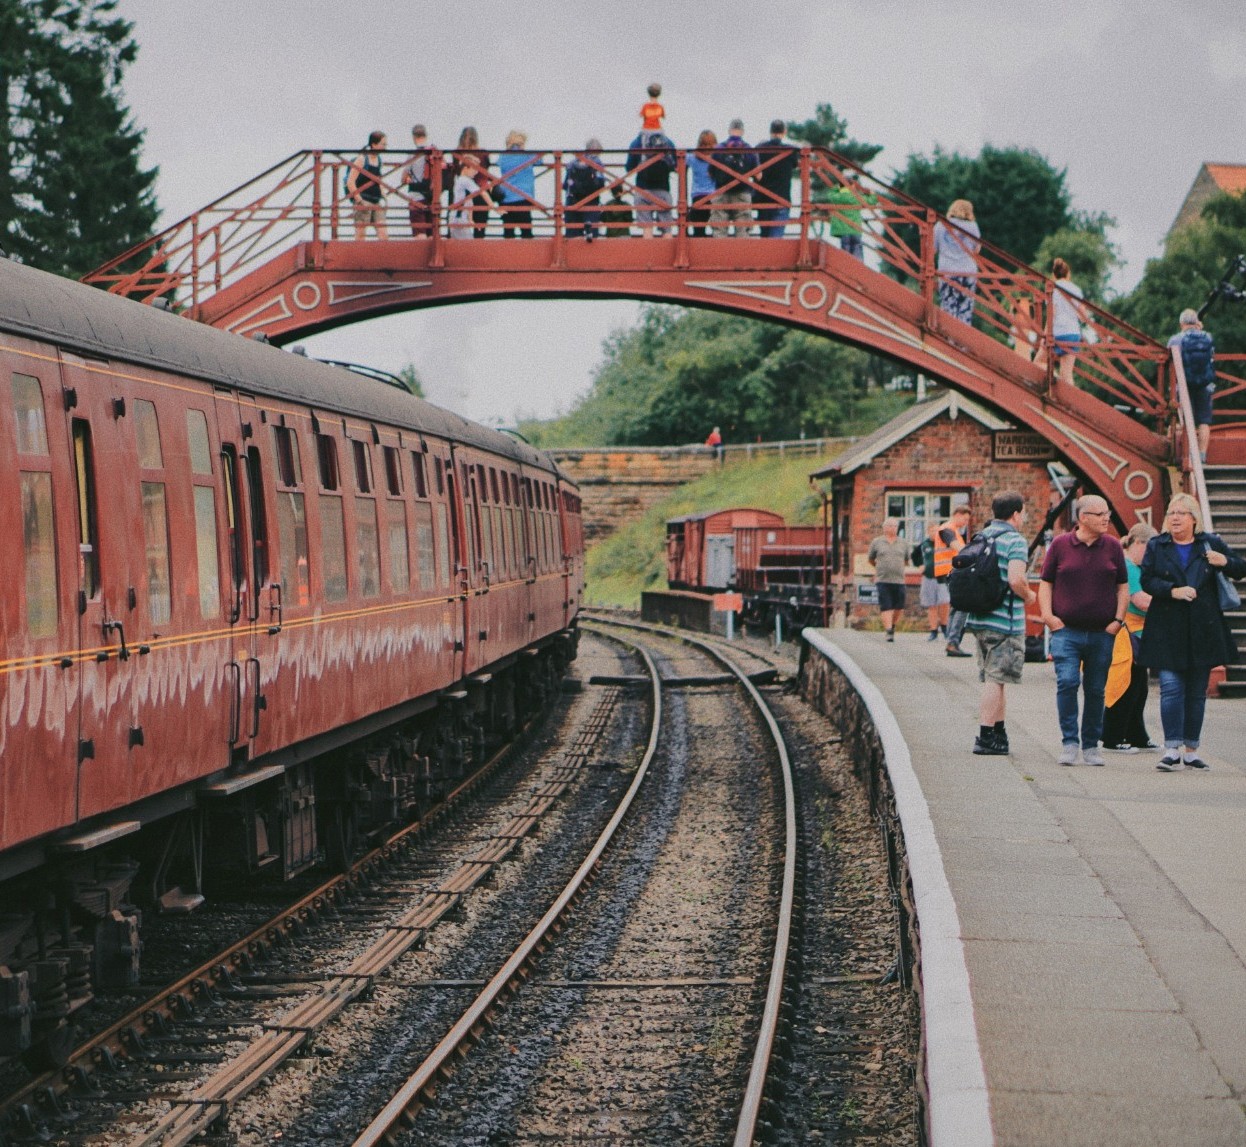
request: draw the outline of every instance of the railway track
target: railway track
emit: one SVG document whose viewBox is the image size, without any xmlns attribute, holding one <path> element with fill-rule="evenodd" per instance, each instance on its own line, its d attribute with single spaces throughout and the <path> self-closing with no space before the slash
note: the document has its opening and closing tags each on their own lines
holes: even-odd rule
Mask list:
<svg viewBox="0 0 1246 1147">
<path fill-rule="evenodd" d="M 493 1126 L 507 1141 L 604 1135 L 653 1143 L 668 1134 L 750 1144 L 762 1129 L 762 1111 L 775 1118 L 765 1081 L 784 1017 L 784 988 L 795 901 L 798 842 L 790 761 L 777 722 L 745 671 L 709 643 L 688 639 L 701 658 L 709 657 L 728 670 L 732 696 L 748 696 L 755 721 L 766 729 L 768 743 L 748 736 L 750 762 L 758 749 L 773 756 L 774 772 L 733 815 L 722 807 L 737 801 L 740 760 L 699 760 L 697 745 L 666 745 L 657 766 L 659 738 L 679 737 L 656 723 L 664 709 L 658 670 L 646 648 L 655 720 L 644 759 L 608 825 L 550 909 L 499 969 L 432 1053 L 418 1066 L 354 1143 L 359 1147 L 401 1142 L 406 1127 L 417 1126 L 421 1141 L 464 1141 Z M 749 872 L 722 882 L 731 906 L 718 923 L 737 927 L 739 940 L 707 943 L 680 918 L 703 876 L 738 864 Z M 418 1119 L 471 1046 L 480 1042 L 483 1065 L 445 1100 L 453 1119 L 427 1126 Z M 669 1065 L 690 1055 L 707 1067 L 695 1098 L 682 1085 L 669 1086 Z M 655 974 L 655 959 L 634 946 L 647 929 L 664 940 L 666 960 L 681 960 L 680 974 Z M 693 689 L 722 691 L 721 677 L 687 672 L 667 654 L 668 682 Z M 626 1060 L 634 1060 L 635 1091 L 611 1094 L 574 1077 L 614 1073 L 622 1082 Z M 774 848 L 740 848 L 748 836 L 743 826 L 776 796 L 780 799 L 751 826 Z M 547 1034 L 553 1014 L 569 1015 L 567 1042 L 551 1046 Z M 666 789 L 643 810 L 634 810 L 644 785 Z M 522 1092 L 527 1116 L 499 1126 Z M 511 1008 L 518 1018 L 506 1023 L 499 1009 L 516 992 L 525 997 Z M 712 815 L 700 801 L 718 781 L 720 798 Z M 720 693 L 689 700 L 688 707 L 722 705 Z M 462 1104 L 462 1095 L 486 1096 L 484 1103 Z M 681 769 L 672 761 L 687 749 Z"/>
<path fill-rule="evenodd" d="M 372 992 L 377 978 L 461 907 L 515 851 L 574 782 L 616 706 L 621 690 L 613 689 L 571 703 L 580 709 L 570 747 L 536 768 L 535 780 L 509 779 L 503 766 L 524 747 L 518 742 L 499 752 L 424 820 L 401 831 L 351 867 L 149 999 L 75 1050 L 64 1069 L 44 1074 L 0 1102 L 0 1141 L 76 1144 L 86 1142 L 184 1143 L 223 1119 L 247 1093 L 293 1056 L 303 1054 L 318 1032 L 350 1004 Z"/>
</svg>

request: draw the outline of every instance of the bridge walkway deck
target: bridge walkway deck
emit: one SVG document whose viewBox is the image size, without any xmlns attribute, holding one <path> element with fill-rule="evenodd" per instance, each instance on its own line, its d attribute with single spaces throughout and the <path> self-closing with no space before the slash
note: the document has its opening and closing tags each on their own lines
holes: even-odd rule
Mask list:
<svg viewBox="0 0 1246 1147">
<path fill-rule="evenodd" d="M 1052 666 L 1027 664 L 1022 683 L 1007 691 L 1011 757 L 972 756 L 979 688 L 975 661 L 946 659 L 942 643 L 904 632 L 888 645 L 879 633 L 835 629 L 806 631 L 832 658 L 848 656 L 879 690 L 894 715 L 925 798 L 938 848 L 909 859 L 925 866 L 942 862 L 958 919 L 976 1032 L 995 1144 L 1020 1145 L 1246 1144 L 1246 712 L 1241 700 L 1209 701 L 1203 747 L 1211 772 L 1157 772 L 1158 753 L 1108 754 L 1106 767 L 1060 767 Z M 941 997 L 944 984 L 926 979 L 926 1017 L 955 1004 Z M 1153 738 L 1159 733 L 1158 691 L 1153 684 L 1146 721 Z M 953 1131 L 935 1137 L 936 1145 L 985 1139 Z M 932 1108 L 961 1106 L 960 1097 L 932 1094 Z M 955 1111 L 939 1125 L 957 1127 Z"/>
</svg>

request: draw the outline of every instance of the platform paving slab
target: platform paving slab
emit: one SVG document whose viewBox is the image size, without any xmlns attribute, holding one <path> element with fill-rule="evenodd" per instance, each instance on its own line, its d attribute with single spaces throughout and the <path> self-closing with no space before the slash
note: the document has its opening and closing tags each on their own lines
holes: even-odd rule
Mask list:
<svg viewBox="0 0 1246 1147">
<path fill-rule="evenodd" d="M 899 633 L 892 644 L 874 632 L 833 629 L 818 632 L 849 656 L 882 693 L 903 735 L 927 804 L 959 920 L 996 1144 L 1027 1145 L 1246 1147 L 1246 700 L 1211 700 L 1201 749 L 1212 773 L 1158 773 L 1156 752 L 1107 755 L 1104 768 L 1060 766 L 1052 667 L 1027 663 L 1021 685 L 1008 687 L 1009 757 L 978 757 L 971 753 L 980 687 L 974 661 L 949 659 L 922 634 Z M 1152 737 L 1159 740 L 1158 690 L 1152 685 L 1147 720 Z M 927 1009 L 940 1009 L 939 984 L 926 983 Z"/>
</svg>

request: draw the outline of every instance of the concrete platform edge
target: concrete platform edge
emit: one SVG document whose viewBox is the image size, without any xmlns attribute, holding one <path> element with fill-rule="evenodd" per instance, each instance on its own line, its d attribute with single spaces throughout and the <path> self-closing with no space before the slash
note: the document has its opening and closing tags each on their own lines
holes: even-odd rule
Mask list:
<svg viewBox="0 0 1246 1147">
<path fill-rule="evenodd" d="M 892 712 L 881 693 L 850 656 L 820 631 L 805 629 L 801 637 L 841 673 L 866 706 L 881 743 L 904 835 L 920 935 L 930 1143 L 934 1147 L 991 1147 L 995 1140 L 960 922 L 925 796 L 914 770 L 908 745 Z"/>
</svg>

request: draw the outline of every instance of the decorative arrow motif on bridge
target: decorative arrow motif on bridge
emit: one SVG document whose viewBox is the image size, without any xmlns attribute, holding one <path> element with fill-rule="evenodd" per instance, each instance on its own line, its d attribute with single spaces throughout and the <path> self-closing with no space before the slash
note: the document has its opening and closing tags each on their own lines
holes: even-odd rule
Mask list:
<svg viewBox="0 0 1246 1147">
<path fill-rule="evenodd" d="M 370 297 L 432 286 L 432 280 L 406 281 L 385 280 L 379 281 L 339 280 L 331 280 L 327 283 L 329 290 L 329 307 Z"/>
<path fill-rule="evenodd" d="M 686 286 L 725 293 L 790 307 L 794 280 L 735 280 L 685 281 Z"/>
<path fill-rule="evenodd" d="M 961 373 L 980 378 L 986 378 L 970 364 L 947 354 L 883 315 L 868 308 L 855 299 L 838 292 L 827 317 L 848 325 L 856 326 L 872 333 L 892 340 L 946 364 Z"/>
</svg>

